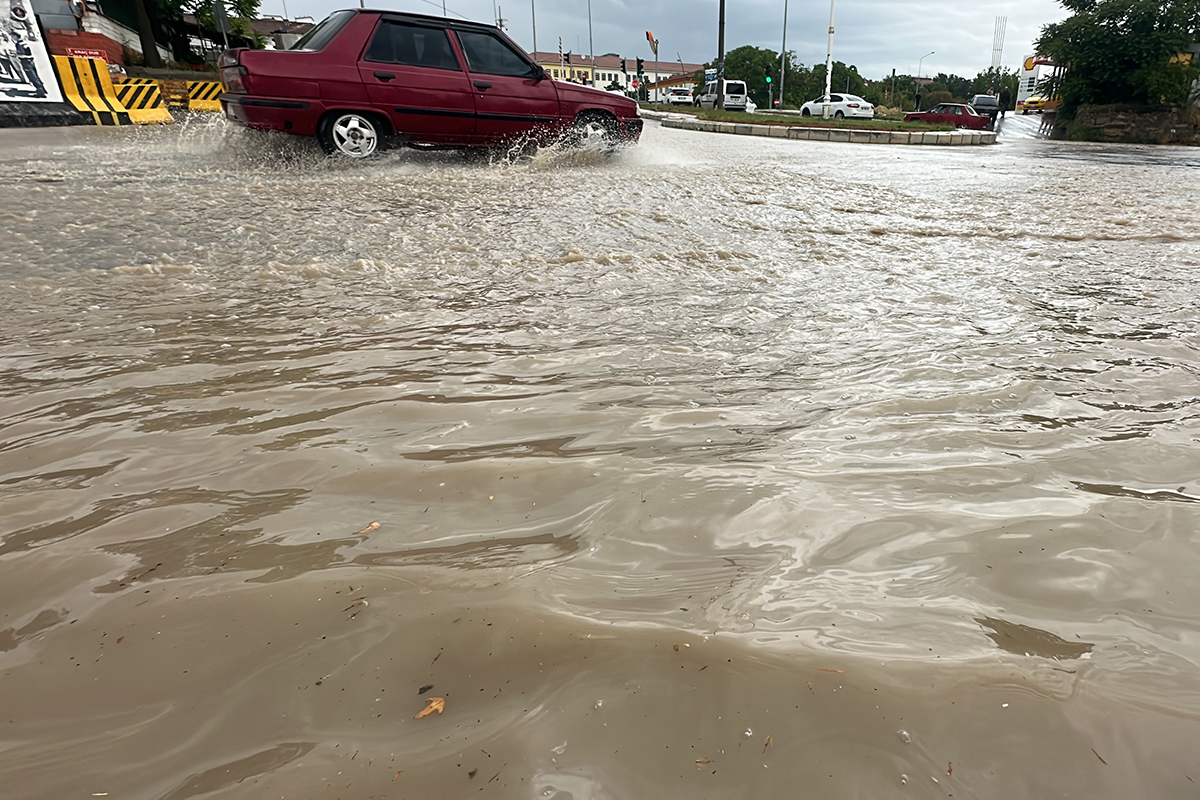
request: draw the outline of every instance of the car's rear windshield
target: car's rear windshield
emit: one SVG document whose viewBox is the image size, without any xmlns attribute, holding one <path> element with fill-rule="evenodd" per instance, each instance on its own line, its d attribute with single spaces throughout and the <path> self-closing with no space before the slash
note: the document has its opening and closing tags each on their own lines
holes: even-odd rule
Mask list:
<svg viewBox="0 0 1200 800">
<path fill-rule="evenodd" d="M 744 82 L 736 81 L 728 81 L 725 86 L 725 90 L 726 94 L 740 95 L 746 93 L 746 86 Z"/>
<path fill-rule="evenodd" d="M 335 12 L 305 34 L 289 49 L 293 50 L 318 51 L 324 48 L 350 20 L 357 12 L 349 9 Z"/>
</svg>

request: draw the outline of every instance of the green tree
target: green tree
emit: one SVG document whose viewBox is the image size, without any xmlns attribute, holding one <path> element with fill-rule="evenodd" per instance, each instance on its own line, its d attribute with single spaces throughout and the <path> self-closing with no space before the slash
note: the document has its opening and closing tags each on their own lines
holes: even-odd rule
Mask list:
<svg viewBox="0 0 1200 800">
<path fill-rule="evenodd" d="M 998 97 L 1004 88 L 1008 88 L 1011 98 L 1015 103 L 1019 81 L 1019 76 L 1015 71 L 1011 71 L 1006 68 L 995 70 L 990 67 L 978 74 L 972 83 L 970 94 L 986 94 L 993 89 Z"/>
<path fill-rule="evenodd" d="M 857 67 L 853 65 L 848 66 L 842 62 L 834 61 L 832 70 L 831 93 L 846 93 L 861 96 L 866 93 L 866 82 L 858 72 Z M 825 65 L 821 63 L 814 66 L 808 76 L 804 89 L 805 100 L 816 100 L 824 97 L 825 85 Z"/>
<path fill-rule="evenodd" d="M 1175 58 L 1200 37 L 1200 0 L 1059 0 L 1073 15 L 1061 22 L 1045 26 L 1036 46 L 1038 54 L 1051 60 L 1060 67 L 1044 88 L 1060 97 L 1062 114 L 1070 118 L 1081 105 L 1123 103 L 1152 106 L 1184 104 L 1200 71 L 1200 65 L 1186 63 Z"/>
<path fill-rule="evenodd" d="M 777 91 L 780 78 L 780 54 L 767 48 L 759 48 L 747 45 L 728 52 L 725 59 L 725 80 L 743 80 L 747 85 L 748 93 L 755 104 L 764 109 L 768 107 L 767 76 L 772 78 L 772 93 Z M 785 91 L 790 103 L 803 95 L 794 84 L 803 81 L 807 74 L 803 66 L 794 62 L 794 53 L 788 52 L 786 62 L 787 76 L 785 82 Z M 704 75 L 702 71 L 695 74 L 696 86 L 703 87 Z M 713 61 L 708 67 L 716 66 Z"/>
</svg>

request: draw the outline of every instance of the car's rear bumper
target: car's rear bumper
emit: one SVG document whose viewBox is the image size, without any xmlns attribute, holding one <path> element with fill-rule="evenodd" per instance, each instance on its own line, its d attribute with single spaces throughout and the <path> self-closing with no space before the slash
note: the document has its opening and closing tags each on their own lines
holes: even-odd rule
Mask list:
<svg viewBox="0 0 1200 800">
<path fill-rule="evenodd" d="M 320 103 L 311 101 L 238 95 L 225 93 L 220 99 L 224 115 L 231 121 L 256 130 L 271 130 L 309 136 L 315 135 L 317 122 L 325 109 Z"/>
</svg>

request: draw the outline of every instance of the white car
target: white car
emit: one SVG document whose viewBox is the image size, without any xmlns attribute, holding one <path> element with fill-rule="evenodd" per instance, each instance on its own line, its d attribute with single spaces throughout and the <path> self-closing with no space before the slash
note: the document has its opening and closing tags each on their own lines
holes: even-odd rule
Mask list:
<svg viewBox="0 0 1200 800">
<path fill-rule="evenodd" d="M 724 80 L 724 110 L 745 111 L 748 98 L 746 85 L 744 81 L 734 80 Z M 710 81 L 706 85 L 702 94 L 695 99 L 695 104 L 704 108 L 715 108 L 718 99 L 717 94 L 717 86 L 715 81 Z"/>
<path fill-rule="evenodd" d="M 839 119 L 847 118 L 874 119 L 874 106 L 862 98 L 848 94 L 834 94 L 830 93 L 830 116 Z M 806 117 L 813 116 L 819 117 L 824 115 L 824 97 L 805 103 L 801 108 L 801 114 Z"/>
<path fill-rule="evenodd" d="M 688 87 L 672 88 L 666 96 L 666 100 L 669 105 L 687 105 L 689 106 L 693 104 L 693 93 L 691 88 Z"/>
</svg>

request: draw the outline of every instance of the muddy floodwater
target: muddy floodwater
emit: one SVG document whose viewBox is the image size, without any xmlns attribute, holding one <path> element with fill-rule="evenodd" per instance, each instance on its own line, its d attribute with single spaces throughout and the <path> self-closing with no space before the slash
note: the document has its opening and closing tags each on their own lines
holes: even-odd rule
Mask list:
<svg viewBox="0 0 1200 800">
<path fill-rule="evenodd" d="M 581 800 L 772 798 L 1200 798 L 1200 154 L 1196 150 L 1059 144 L 1008 134 L 993 148 L 884 147 L 733 137 L 648 127 L 642 145 L 611 158 L 549 151 L 515 163 L 401 151 L 369 164 L 327 162 L 311 144 L 238 133 L 212 117 L 163 129 L 0 132 L 0 790 L 6 800 L 491 798 Z"/>
</svg>

